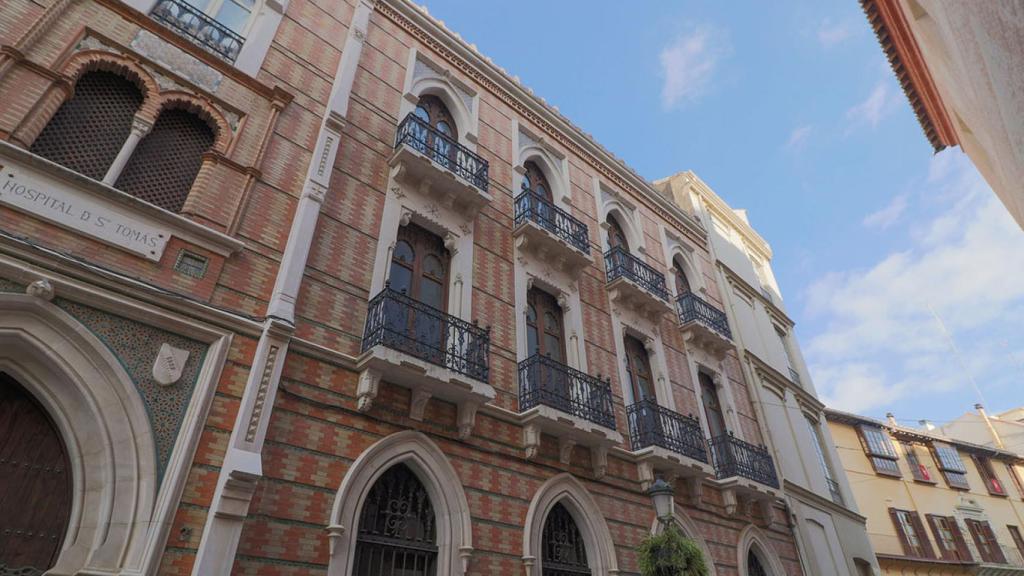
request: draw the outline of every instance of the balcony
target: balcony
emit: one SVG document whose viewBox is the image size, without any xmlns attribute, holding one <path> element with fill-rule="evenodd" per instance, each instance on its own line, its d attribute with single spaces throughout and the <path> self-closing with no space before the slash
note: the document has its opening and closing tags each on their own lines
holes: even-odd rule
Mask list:
<svg viewBox="0 0 1024 576">
<path fill-rule="evenodd" d="M 567 465 L 571 460 L 572 450 L 577 444 L 590 448 L 595 476 L 602 477 L 607 467 L 607 447 L 621 442 L 622 438 L 616 428 L 610 383 L 576 370 L 548 357 L 535 355 L 519 363 L 519 403 L 524 425 L 524 442 L 528 459 L 538 456 L 542 432 L 558 438 L 560 462 Z"/>
<path fill-rule="evenodd" d="M 234 62 L 242 48 L 244 38 L 184 0 L 159 0 L 150 13 L 151 17 L 184 37 L 195 44 L 229 62 Z"/>
<path fill-rule="evenodd" d="M 646 399 L 633 404 L 627 410 L 632 451 L 637 455 L 641 483 L 645 491 L 658 474 L 671 483 L 680 478 L 685 479 L 691 503 L 697 504 L 700 499 L 700 489 L 703 479 L 715 476 L 710 464 L 702 429 L 698 420 L 692 416 L 685 416 L 658 405 L 655 399 Z"/>
<path fill-rule="evenodd" d="M 566 211 L 556 206 L 545 198 L 531 191 L 524 191 L 515 200 L 515 214 L 513 234 L 516 238 L 518 247 L 533 252 L 542 263 L 554 261 L 558 269 L 568 270 L 574 278 L 578 276 L 579 271 L 591 263 L 588 227 Z"/>
<path fill-rule="evenodd" d="M 605 253 L 605 259 L 607 286 L 612 300 L 626 306 L 630 307 L 654 322 L 665 314 L 672 311 L 664 275 L 632 255 L 621 247 L 613 247 Z"/>
<path fill-rule="evenodd" d="M 737 438 L 730 433 L 710 439 L 709 444 L 712 459 L 728 513 L 732 514 L 736 512 L 740 503 L 760 504 L 766 521 L 771 520 L 771 506 L 778 495 L 779 483 L 772 457 L 764 446 L 756 446 Z"/>
<path fill-rule="evenodd" d="M 441 205 L 449 207 L 469 217 L 475 216 L 479 209 L 491 201 L 489 190 L 489 167 L 487 161 L 460 144 L 454 139 L 438 131 L 411 112 L 398 126 L 393 153 L 389 163 L 396 179 L 437 200 Z"/>
<path fill-rule="evenodd" d="M 688 292 L 678 296 L 676 300 L 676 307 L 684 340 L 690 345 L 697 346 L 710 352 L 713 356 L 721 358 L 732 344 L 732 337 L 727 317 L 725 313 L 692 292 Z"/>
<path fill-rule="evenodd" d="M 488 384 L 490 331 L 424 304 L 387 286 L 369 302 L 361 353 L 356 366 L 360 373 L 357 391 L 359 411 L 371 409 L 378 393 L 380 379 L 412 390 L 409 418 L 421 421 L 428 401 L 432 396 L 458 405 L 458 425 L 460 437 L 466 438 L 471 431 L 477 408 L 495 397 L 494 389 Z"/>
</svg>

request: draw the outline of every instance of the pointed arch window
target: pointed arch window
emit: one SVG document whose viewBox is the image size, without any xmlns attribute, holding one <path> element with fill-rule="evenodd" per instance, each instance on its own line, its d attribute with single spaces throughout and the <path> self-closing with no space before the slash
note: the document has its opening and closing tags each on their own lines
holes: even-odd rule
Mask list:
<svg viewBox="0 0 1024 576">
<path fill-rule="evenodd" d="M 528 351 L 529 355 L 538 354 L 563 363 L 565 354 L 565 344 L 563 334 L 563 314 L 556 298 L 548 293 L 532 287 L 527 293 L 527 331 Z"/>
<path fill-rule="evenodd" d="M 116 182 L 115 187 L 143 200 L 172 212 L 180 212 L 202 164 L 202 155 L 212 147 L 215 136 L 214 131 L 207 122 L 192 112 L 182 109 L 175 108 L 162 110 L 150 133 L 142 139 Z"/>
<path fill-rule="evenodd" d="M 724 414 L 725 413 L 718 394 L 717 386 L 711 376 L 702 371 L 698 373 L 698 378 L 701 390 L 701 395 L 702 403 L 711 438 L 714 439 L 726 435 L 728 431 Z"/>
<path fill-rule="evenodd" d="M 385 472 L 374 484 L 367 496 L 360 514 L 353 573 L 362 576 L 435 576 L 438 558 L 436 517 L 429 495 L 418 477 L 404 464 L 397 464 Z"/>
<path fill-rule="evenodd" d="M 634 403 L 650 399 L 654 401 L 656 397 L 653 383 L 651 366 L 648 353 L 643 343 L 633 336 L 625 335 L 624 342 L 627 364 L 627 371 L 632 391 Z"/>
<path fill-rule="evenodd" d="M 691 292 L 691 285 L 682 266 L 678 260 L 673 261 L 672 271 L 677 297 Z"/>
<path fill-rule="evenodd" d="M 568 510 L 560 503 L 556 503 L 550 511 L 544 525 L 542 536 L 542 576 L 579 576 L 592 574 L 588 562 L 585 542 L 574 519 Z"/>
<path fill-rule="evenodd" d="M 443 166 L 451 168 L 456 160 L 455 156 L 457 148 L 454 144 L 458 142 L 458 131 L 451 113 L 439 97 L 432 95 L 425 95 L 420 98 L 413 113 L 425 124 L 414 126 L 414 140 L 420 152 L 429 154 L 433 160 Z"/>
<path fill-rule="evenodd" d="M 606 220 L 608 227 L 608 244 L 610 249 L 620 248 L 624 251 L 628 253 L 629 249 L 627 238 L 621 226 L 618 222 L 615 217 L 609 214 Z"/>
<path fill-rule="evenodd" d="M 523 166 L 525 171 L 523 175 L 521 186 L 521 192 L 529 191 L 548 202 L 553 202 L 553 198 L 552 189 L 544 173 L 536 163 L 532 161 L 526 161 Z"/>
<path fill-rule="evenodd" d="M 102 180 L 130 134 L 134 116 L 141 106 L 145 95 L 133 82 L 121 75 L 103 70 L 96 70 L 83 73 L 75 84 L 73 96 L 60 107 L 30 147 L 32 152 L 95 180 Z"/>
<path fill-rule="evenodd" d="M 769 573 L 762 562 L 757 552 L 752 548 L 748 551 L 747 558 L 747 576 L 769 576 Z"/>
</svg>

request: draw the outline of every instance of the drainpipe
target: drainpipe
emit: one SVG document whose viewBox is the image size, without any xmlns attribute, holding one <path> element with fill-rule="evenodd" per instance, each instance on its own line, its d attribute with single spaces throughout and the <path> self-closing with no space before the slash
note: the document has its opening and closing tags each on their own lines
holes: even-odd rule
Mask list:
<svg viewBox="0 0 1024 576">
<path fill-rule="evenodd" d="M 261 335 L 226 452 L 192 572 L 192 576 L 228 576 L 234 563 L 243 525 L 248 513 L 250 503 L 262 474 L 262 449 L 290 339 L 294 329 L 296 302 L 321 209 L 330 180 L 347 114 L 349 100 L 375 0 L 358 0 L 340 58 L 326 112 L 322 121 L 278 272 Z"/>
</svg>

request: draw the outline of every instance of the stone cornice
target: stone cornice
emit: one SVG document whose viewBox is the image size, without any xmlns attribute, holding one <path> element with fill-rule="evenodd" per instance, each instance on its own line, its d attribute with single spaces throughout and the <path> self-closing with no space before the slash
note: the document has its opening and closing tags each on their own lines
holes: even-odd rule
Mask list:
<svg viewBox="0 0 1024 576">
<path fill-rule="evenodd" d="M 683 177 L 705 202 L 712 214 L 740 233 L 747 245 L 756 250 L 762 258 L 768 261 L 772 259 L 773 253 L 770 246 L 764 238 L 746 221 L 699 177 L 691 169 L 668 178 Z"/>
<path fill-rule="evenodd" d="M 784 493 L 795 498 L 812 503 L 817 508 L 823 508 L 832 513 L 841 515 L 853 521 L 862 525 L 866 525 L 867 518 L 864 516 L 839 504 L 787 479 L 783 480 Z"/>
<path fill-rule="evenodd" d="M 744 355 L 760 379 L 769 383 L 778 389 L 787 390 L 793 394 L 802 408 L 810 410 L 817 414 L 823 412 L 826 408 L 823 402 L 814 395 L 793 382 L 787 377 L 771 366 L 749 350 L 744 350 Z"/>
<path fill-rule="evenodd" d="M 795 322 L 773 301 L 768 299 L 738 274 L 721 261 L 715 261 L 720 269 L 725 273 L 726 277 L 730 284 L 744 292 L 749 298 L 761 301 L 776 320 L 790 328 L 795 327 Z"/>
<path fill-rule="evenodd" d="M 607 182 L 629 193 L 664 220 L 671 223 L 701 244 L 707 241 L 706 229 L 678 206 L 659 193 L 651 184 L 540 98 L 521 85 L 508 74 L 457 35 L 409 0 L 382 0 L 376 4 L 377 11 L 416 38 L 425 46 L 509 106 L 541 132 L 593 167 Z"/>
</svg>

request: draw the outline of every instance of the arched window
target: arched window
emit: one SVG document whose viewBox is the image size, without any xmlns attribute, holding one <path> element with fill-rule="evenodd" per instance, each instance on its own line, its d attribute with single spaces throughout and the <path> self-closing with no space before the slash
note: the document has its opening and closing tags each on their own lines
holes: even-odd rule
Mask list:
<svg viewBox="0 0 1024 576">
<path fill-rule="evenodd" d="M 769 576 L 769 573 L 762 562 L 760 557 L 753 547 L 751 547 L 748 552 L 747 557 L 747 576 Z"/>
<path fill-rule="evenodd" d="M 144 95 L 137 86 L 123 76 L 112 72 L 98 70 L 86 72 L 80 76 L 75 85 L 73 96 L 61 106 L 31 146 L 31 151 L 36 154 L 96 180 L 102 180 L 130 134 L 133 118 L 143 102 Z"/>
<path fill-rule="evenodd" d="M 142 139 L 116 182 L 115 187 L 148 202 L 172 212 L 180 212 L 202 163 L 202 155 L 210 149 L 214 141 L 214 132 L 206 121 L 189 111 L 175 108 L 162 110 L 149 134 Z"/>
<path fill-rule="evenodd" d="M 430 129 L 417 127 L 414 138 L 422 153 L 428 153 L 434 161 L 446 166 L 455 161 L 455 148 L 452 144 L 458 141 L 458 134 L 456 125 L 451 114 L 441 99 L 433 95 L 425 95 L 420 97 L 414 112 Z"/>
<path fill-rule="evenodd" d="M 675 283 L 675 286 L 677 295 L 683 295 L 691 292 L 690 284 L 681 264 L 680 264 L 678 260 L 673 261 L 672 271 Z"/>
<path fill-rule="evenodd" d="M 441 238 L 417 225 L 411 224 L 399 228 L 389 274 L 389 288 L 404 294 L 416 302 L 443 313 L 447 308 L 447 293 L 450 256 Z M 426 360 L 444 365 L 447 333 L 441 315 L 416 305 L 404 305 L 393 301 L 394 309 L 387 310 L 385 315 L 389 337 L 397 339 L 395 343 L 399 348 Z"/>
<path fill-rule="evenodd" d="M 72 504 L 72 479 L 68 455 L 58 430 L 45 411 L 29 393 L 6 374 L 0 373 L 0 463 L 4 463 L 0 513 L 0 568 L 5 567 L 13 573 L 42 574 L 56 562 L 68 526 Z"/>
<path fill-rule="evenodd" d="M 438 555 L 436 521 L 434 510 L 428 494 L 418 477 L 404 464 L 397 464 L 384 472 L 370 490 L 361 510 L 352 574 L 362 576 L 432 576 L 436 573 Z"/>
<path fill-rule="evenodd" d="M 553 202 L 552 189 L 544 173 L 536 163 L 532 161 L 528 161 L 524 163 L 524 173 L 521 186 L 521 192 L 530 191 L 548 202 Z"/>
<path fill-rule="evenodd" d="M 627 364 L 627 371 L 632 391 L 634 402 L 640 402 L 649 399 L 656 400 L 649 357 L 643 342 L 632 336 L 626 334 L 624 342 Z"/>
<path fill-rule="evenodd" d="M 527 329 L 528 355 L 538 354 L 562 362 L 564 358 L 565 346 L 563 335 L 563 314 L 556 298 L 548 293 L 532 287 L 527 293 Z"/>
<path fill-rule="evenodd" d="M 698 379 L 700 384 L 702 403 L 711 438 L 713 439 L 726 434 L 728 432 L 724 415 L 724 411 L 719 398 L 716 385 L 711 376 L 702 371 L 698 373 Z"/>
<path fill-rule="evenodd" d="M 591 571 L 588 564 L 585 542 L 574 519 L 567 509 L 560 503 L 556 503 L 549 512 L 543 528 L 542 541 L 542 576 L 565 576 L 590 575 Z"/>
<path fill-rule="evenodd" d="M 609 248 L 611 249 L 621 247 L 622 250 L 629 252 L 629 248 L 625 233 L 615 217 L 609 214 L 606 220 L 608 227 L 607 231 Z"/>
</svg>

